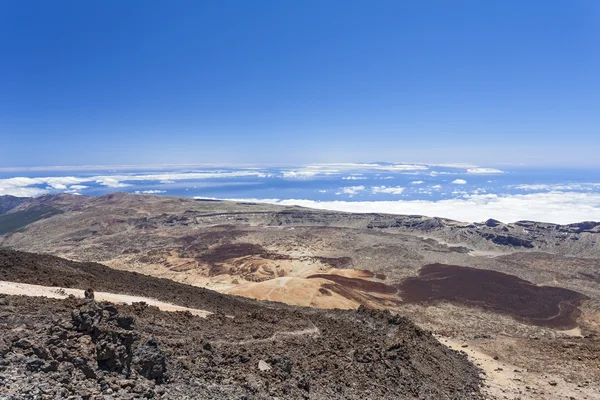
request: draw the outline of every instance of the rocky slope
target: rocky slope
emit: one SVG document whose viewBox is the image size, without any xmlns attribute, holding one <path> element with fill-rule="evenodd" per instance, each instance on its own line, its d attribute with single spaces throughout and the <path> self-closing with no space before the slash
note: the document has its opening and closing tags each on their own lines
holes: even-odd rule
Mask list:
<svg viewBox="0 0 600 400">
<path fill-rule="evenodd" d="M 62 195 L 44 196 L 19 202 L 9 211 L 0 216 L 0 229 L 10 230 L 0 237 L 0 246 L 39 253 L 48 253 L 75 260 L 101 262 L 113 268 L 132 271 L 247 297 L 325 308 L 355 308 L 362 304 L 375 307 L 395 307 L 397 299 L 390 290 L 368 290 L 382 285 L 397 286 L 405 279 L 418 276 L 421 268 L 433 264 L 448 264 L 497 271 L 537 284 L 553 284 L 595 299 L 600 293 L 600 286 L 590 278 L 596 276 L 600 257 L 600 224 L 591 222 L 564 226 L 523 221 L 511 225 L 492 220 L 483 223 L 469 224 L 438 218 L 373 214 L 353 214 L 249 203 L 238 203 L 116 193 L 100 197 Z M 541 268 L 530 269 L 523 255 L 546 260 Z M 359 285 L 339 284 L 344 278 L 367 280 L 370 284 L 345 280 Z M 7 207 L 15 204 L 12 198 L 5 201 Z"/>
<path fill-rule="evenodd" d="M 100 197 L 93 197 L 66 195 L 50 195 L 30 199 L 0 196 L 0 216 L 32 208 L 46 207 L 58 210 L 66 215 L 54 218 L 52 222 L 36 226 L 29 234 L 35 234 L 36 229 L 42 230 L 54 224 L 68 224 L 60 229 L 66 231 L 88 223 L 88 229 L 68 232 L 84 239 L 88 236 L 99 235 L 133 229 L 142 231 L 182 227 L 192 228 L 228 224 L 239 226 L 307 226 L 353 228 L 363 228 L 387 232 L 429 236 L 448 242 L 474 246 L 474 250 L 489 250 L 506 251 L 519 250 L 548 251 L 552 253 L 585 257 L 597 257 L 600 253 L 600 223 L 591 221 L 564 225 L 526 221 L 520 221 L 508 224 L 491 219 L 480 223 L 464 223 L 447 219 L 418 216 L 401 216 L 381 214 L 355 214 L 306 209 L 298 207 L 284 207 L 264 204 L 226 202 L 118 193 Z M 12 244 L 10 238 L 4 238 L 5 243 Z"/>
<path fill-rule="evenodd" d="M 464 356 L 443 346 L 429 333 L 418 328 L 405 318 L 385 312 L 362 308 L 357 311 L 331 311 L 295 308 L 279 304 L 267 304 L 226 296 L 210 291 L 178 284 L 168 287 L 156 278 L 129 279 L 126 283 L 115 281 L 116 276 L 102 278 L 99 273 L 93 281 L 107 290 L 119 290 L 126 284 L 130 293 L 144 294 L 151 285 L 157 298 L 189 299 L 186 303 L 216 312 L 205 319 L 183 312 L 165 312 L 141 302 L 126 306 L 72 298 L 64 300 L 0 295 L 0 395 L 13 399 L 39 399 L 70 398 L 76 399 L 137 398 L 191 399 L 309 399 L 363 399 L 366 392 L 373 399 L 481 399 L 479 372 Z M 88 284 L 91 274 L 85 274 L 92 265 L 82 265 L 52 257 L 4 251 L 0 267 L 3 279 L 32 282 L 52 275 L 56 281 L 82 287 Z M 116 271 L 123 277 L 134 274 Z"/>
<path fill-rule="evenodd" d="M 23 265 L 5 279 L 20 279 L 30 283 L 85 287 L 89 284 L 101 291 L 116 290 L 123 293 L 155 297 L 168 302 L 242 317 L 259 303 L 238 297 L 234 303 L 228 294 L 318 308 L 354 310 L 365 306 L 407 316 L 419 326 L 467 349 L 488 374 L 483 390 L 488 398 L 512 399 L 589 398 L 599 390 L 600 372 L 597 354 L 600 329 L 600 268 L 599 225 L 593 222 L 559 225 L 523 221 L 512 224 L 491 220 L 472 224 L 436 218 L 374 214 L 352 214 L 261 204 L 225 202 L 117 193 L 100 197 L 60 195 L 23 200 L 0 216 L 1 247 L 56 255 L 83 262 L 60 261 L 50 256 L 28 256 L 17 252 L 0 252 L 0 265 Z M 527 379 L 537 382 L 535 387 L 516 375 L 502 371 L 527 371 Z M 313 311 L 336 316 L 338 311 Z M 267 303 L 270 310 L 286 306 Z M 305 324 L 290 329 L 314 329 Z M 37 257 L 46 265 L 38 271 Z M 199 286 L 221 292 L 203 291 Z"/>
<path fill-rule="evenodd" d="M 2 195 L 0 198 L 0 215 L 10 211 L 18 207 L 20 204 L 25 203 L 31 200 L 28 198 L 11 196 L 9 195 Z"/>
</svg>

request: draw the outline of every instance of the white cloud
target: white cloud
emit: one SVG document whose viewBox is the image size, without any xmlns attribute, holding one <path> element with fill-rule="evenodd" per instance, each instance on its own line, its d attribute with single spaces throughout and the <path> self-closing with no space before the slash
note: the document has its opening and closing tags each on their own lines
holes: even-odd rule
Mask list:
<svg viewBox="0 0 600 400">
<path fill-rule="evenodd" d="M 589 191 L 597 189 L 600 189 L 600 183 L 566 183 L 564 184 L 525 184 L 510 186 L 509 187 L 521 190 L 530 191 Z"/>
<path fill-rule="evenodd" d="M 39 188 L 15 187 L 6 188 L 0 187 L 0 195 L 9 195 L 19 197 L 34 197 L 42 195 L 48 193 L 48 190 Z"/>
<path fill-rule="evenodd" d="M 352 176 L 348 176 L 341 178 L 344 180 L 366 180 L 367 178 L 363 176 L 359 176 L 353 175 Z"/>
<path fill-rule="evenodd" d="M 67 185 L 80 184 L 83 178 L 68 176 L 63 177 L 59 177 L 37 178 L 34 179 L 44 179 L 45 183 L 46 183 L 55 189 L 66 189 Z"/>
<path fill-rule="evenodd" d="M 438 184 L 436 185 L 431 186 L 431 189 L 437 190 L 441 189 L 441 185 Z"/>
<path fill-rule="evenodd" d="M 365 186 L 359 185 L 361 186 L 354 186 L 344 187 L 340 189 L 342 191 L 335 193 L 338 194 L 346 194 L 350 196 L 351 197 L 365 190 Z"/>
<path fill-rule="evenodd" d="M 361 163 L 360 163 L 330 163 L 326 164 L 311 164 L 306 167 L 310 169 L 332 169 L 348 171 L 351 170 L 366 170 L 389 171 L 411 171 L 426 170 L 429 168 L 425 165 L 413 164 L 403 164 L 405 163 L 394 164 Z"/>
<path fill-rule="evenodd" d="M 419 185 L 424 183 L 424 181 L 420 181 L 420 180 L 418 181 L 414 181 L 410 183 L 414 185 Z"/>
<path fill-rule="evenodd" d="M 4 179 L 0 179 L 0 195 L 10 195 L 28 197 L 37 196 L 57 190 L 67 190 L 67 186 L 72 187 L 68 190 L 79 190 L 74 186 L 84 186 L 83 183 L 94 183 L 113 188 L 120 188 L 130 186 L 127 182 L 152 181 L 171 181 L 195 179 L 197 180 L 242 177 L 255 177 L 264 178 L 268 175 L 260 171 L 246 170 L 234 171 L 198 172 L 167 173 L 120 175 L 108 175 L 77 177 L 70 176 L 58 177 L 16 177 Z M 45 185 L 45 188 L 35 187 Z"/>
<path fill-rule="evenodd" d="M 102 184 L 101 185 L 113 188 L 118 188 L 130 186 L 130 184 L 127 184 L 120 181 L 118 176 L 114 177 L 106 176 L 102 177 L 97 177 L 98 179 L 94 182 L 100 184 Z"/>
<path fill-rule="evenodd" d="M 335 175 L 343 173 L 355 172 L 366 173 L 370 173 L 379 171 L 383 171 L 407 174 L 416 174 L 429 169 L 426 165 L 410 164 L 405 164 L 401 163 L 397 164 L 358 163 L 357 163 L 329 163 L 325 164 L 311 164 L 301 168 L 290 170 L 281 170 L 282 178 L 289 179 L 307 179 L 319 176 Z M 360 174 L 354 174 L 355 176 Z"/>
<path fill-rule="evenodd" d="M 72 185 L 68 188 L 71 190 L 82 190 L 88 188 L 88 186 L 82 185 Z"/>
<path fill-rule="evenodd" d="M 503 171 L 498 169 L 492 168 L 484 168 L 478 167 L 476 168 L 469 168 L 467 169 L 467 173 L 472 174 L 502 174 L 505 172 Z"/>
<path fill-rule="evenodd" d="M 393 164 L 395 165 L 387 166 L 380 166 L 375 168 L 375 169 L 388 171 L 423 171 L 428 170 L 428 167 L 423 165 L 400 164 L 399 164 Z"/>
<path fill-rule="evenodd" d="M 81 183 L 81 178 L 67 177 L 46 177 L 42 178 L 16 177 L 4 179 L 0 179 L 0 195 L 10 195 L 22 197 L 30 197 L 42 195 L 54 190 L 63 190 L 67 189 L 67 185 Z M 45 188 L 35 187 L 35 186 L 47 185 Z"/>
<path fill-rule="evenodd" d="M 140 190 L 133 192 L 136 194 L 157 194 L 166 193 L 166 191 L 164 190 L 147 190 L 139 191 Z"/>
<path fill-rule="evenodd" d="M 386 194 L 401 194 L 406 190 L 402 187 L 396 186 L 397 187 L 376 186 L 375 186 L 371 188 L 372 193 L 375 194 L 383 193 Z"/>
<path fill-rule="evenodd" d="M 468 195 L 462 198 L 435 201 L 417 200 L 373 201 L 322 201 L 292 199 L 288 200 L 268 199 L 244 199 L 244 201 L 261 202 L 283 205 L 295 205 L 312 208 L 352 212 L 373 213 L 371 212 L 407 215 L 421 215 L 443 217 L 461 221 L 472 222 L 484 221 L 491 218 L 506 222 L 514 222 L 520 220 L 530 220 L 563 224 L 592 220 L 600 221 L 600 193 L 556 192 L 512 195 L 496 195 L 492 194 L 478 195 Z M 243 199 L 231 199 L 239 202 Z"/>
<path fill-rule="evenodd" d="M 462 179 L 457 179 L 451 182 L 453 184 L 462 185 L 467 184 L 467 181 Z"/>
<path fill-rule="evenodd" d="M 327 193 L 327 190 L 318 190 L 319 193 Z"/>
<path fill-rule="evenodd" d="M 429 164 L 427 165 L 434 166 L 435 166 L 447 168 L 464 169 L 471 168 L 477 168 L 478 166 L 474 164 L 468 163 L 445 163 L 441 164 Z"/>
<path fill-rule="evenodd" d="M 309 170 L 294 170 L 290 171 L 281 171 L 283 177 L 289 179 L 307 179 L 312 178 L 318 175 L 324 174 L 326 174 L 319 171 Z M 329 172 L 332 173 L 337 173 L 335 172 Z"/>
<path fill-rule="evenodd" d="M 458 173 L 454 172 L 449 172 L 441 171 L 443 172 L 437 171 L 432 171 L 427 175 L 434 177 L 438 176 L 439 175 L 458 175 Z"/>
</svg>

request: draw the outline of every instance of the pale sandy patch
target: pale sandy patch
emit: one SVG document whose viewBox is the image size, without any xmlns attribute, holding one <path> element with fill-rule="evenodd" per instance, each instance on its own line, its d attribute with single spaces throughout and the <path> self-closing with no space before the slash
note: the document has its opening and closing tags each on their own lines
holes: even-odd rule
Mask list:
<svg viewBox="0 0 600 400">
<path fill-rule="evenodd" d="M 600 399 L 600 394 L 588 387 L 579 387 L 574 383 L 567 382 L 563 377 L 551 374 L 543 374 L 529 371 L 498 359 L 473 345 L 473 343 L 463 342 L 436 334 L 438 340 L 451 349 L 465 352 L 471 362 L 482 369 L 486 373 L 482 376 L 484 380 L 484 393 L 492 399 L 525 400 L 570 399 Z"/>
</svg>

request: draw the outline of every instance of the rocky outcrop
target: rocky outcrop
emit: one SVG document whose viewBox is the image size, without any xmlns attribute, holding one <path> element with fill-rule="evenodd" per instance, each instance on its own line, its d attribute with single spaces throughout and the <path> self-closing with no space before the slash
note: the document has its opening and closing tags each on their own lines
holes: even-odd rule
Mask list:
<svg viewBox="0 0 600 400">
<path fill-rule="evenodd" d="M 587 221 L 585 222 L 577 223 L 568 225 L 562 228 L 562 231 L 566 231 L 576 233 L 588 232 L 589 233 L 600 233 L 600 222 Z"/>
<path fill-rule="evenodd" d="M 71 298 L 66 300 L 66 304 L 74 307 L 71 313 L 71 319 L 59 319 L 51 322 L 47 330 L 31 331 L 23 338 L 24 332 L 4 331 L 0 343 L 0 354 L 2 358 L 0 365 L 0 393 L 19 393 L 31 393 L 38 392 L 46 398 L 66 398 L 69 391 L 84 398 L 90 398 L 89 394 L 96 391 L 112 393 L 123 392 L 122 388 L 138 393 L 143 397 L 152 398 L 155 394 L 152 388 L 155 383 L 162 383 L 167 380 L 166 369 L 166 358 L 155 339 L 144 344 L 140 343 L 140 334 L 124 328 L 123 319 L 130 322 L 131 318 L 120 314 L 114 306 L 89 300 L 78 300 Z M 18 377 L 21 368 L 33 375 L 28 381 Z M 65 389 L 67 384 L 72 385 L 73 389 Z M 7 379 L 14 380 L 7 387 Z M 52 318 L 52 314 L 48 314 L 44 319 Z"/>
<path fill-rule="evenodd" d="M 73 328 L 77 331 L 89 334 L 95 346 L 96 359 L 99 369 L 106 371 L 117 372 L 129 376 L 134 369 L 139 375 L 160 383 L 164 382 L 166 378 L 166 358 L 155 339 L 150 339 L 143 345 L 139 344 L 140 336 L 134 332 L 134 317 L 120 314 L 114 306 L 88 301 L 85 305 L 72 312 Z"/>
<path fill-rule="evenodd" d="M 485 233 L 481 236 L 486 239 L 491 241 L 496 244 L 506 246 L 520 247 L 529 248 L 534 248 L 534 246 L 530 240 L 523 239 L 515 236 L 507 235 L 501 235 L 489 233 Z"/>
<path fill-rule="evenodd" d="M 166 378 L 166 357 L 158 345 L 157 341 L 153 338 L 150 338 L 144 346 L 139 346 L 135 351 L 133 357 L 133 364 L 136 371 L 142 376 L 148 379 L 154 380 L 158 383 L 163 383 Z"/>
<path fill-rule="evenodd" d="M 501 222 L 497 220 L 493 219 L 489 219 L 485 222 L 485 226 L 494 228 L 502 224 L 501 223 Z"/>
<path fill-rule="evenodd" d="M 239 314 L 232 318 L 220 314 L 204 319 L 182 312 L 166 312 L 141 304 L 113 306 L 109 304 L 71 298 L 63 300 L 8 295 L 0 307 L 0 397 L 20 399 L 48 398 L 121 399 L 267 399 L 363 399 L 366 392 L 372 399 L 460 399 L 481 400 L 479 371 L 464 356 L 443 346 L 430 334 L 418 328 L 408 320 L 390 313 L 362 308 L 355 312 L 300 309 L 274 304 L 265 305 L 255 304 L 251 313 Z M 232 307 L 239 302 L 236 298 L 230 297 Z"/>
</svg>

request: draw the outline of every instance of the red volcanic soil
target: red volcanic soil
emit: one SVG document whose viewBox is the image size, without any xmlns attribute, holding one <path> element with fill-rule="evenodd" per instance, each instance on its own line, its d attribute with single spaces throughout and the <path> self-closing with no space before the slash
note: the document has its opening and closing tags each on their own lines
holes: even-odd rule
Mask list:
<svg viewBox="0 0 600 400">
<path fill-rule="evenodd" d="M 568 289 L 536 285 L 512 275 L 489 270 L 441 264 L 433 264 L 422 267 L 418 276 L 405 279 L 398 287 L 405 302 L 416 303 L 439 301 L 446 301 L 471 306 L 477 306 L 492 311 L 508 314 L 516 318 L 536 325 L 564 329 L 576 328 L 576 321 L 580 314 L 579 305 L 589 297 Z"/>
</svg>

